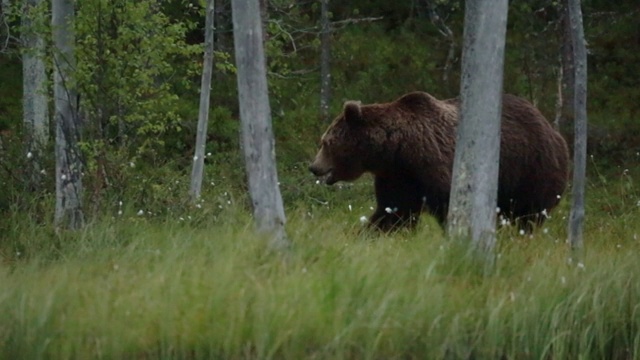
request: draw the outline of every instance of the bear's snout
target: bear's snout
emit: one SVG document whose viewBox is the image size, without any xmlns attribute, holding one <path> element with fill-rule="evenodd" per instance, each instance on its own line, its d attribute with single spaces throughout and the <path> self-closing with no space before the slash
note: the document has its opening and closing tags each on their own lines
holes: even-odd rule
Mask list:
<svg viewBox="0 0 640 360">
<path fill-rule="evenodd" d="M 319 177 L 320 176 L 326 175 L 330 170 L 331 169 L 325 169 L 315 163 L 312 163 L 308 168 L 310 172 Z"/>
</svg>

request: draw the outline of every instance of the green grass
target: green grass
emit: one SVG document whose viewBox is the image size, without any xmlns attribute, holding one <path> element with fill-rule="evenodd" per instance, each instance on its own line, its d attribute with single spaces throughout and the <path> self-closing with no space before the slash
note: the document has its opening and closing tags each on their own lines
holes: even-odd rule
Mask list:
<svg viewBox="0 0 640 360">
<path fill-rule="evenodd" d="M 268 251 L 264 242 L 253 233 L 250 218 L 241 205 L 233 204 L 213 218 L 205 207 L 195 210 L 191 219 L 137 217 L 133 208 L 122 216 L 96 221 L 80 232 L 55 234 L 48 227 L 16 213 L 4 222 L 4 237 L 0 239 L 0 359 L 120 359 L 124 358 L 203 359 L 362 359 L 414 358 L 423 359 L 640 359 L 640 241 L 636 240 L 640 229 L 634 187 L 623 182 L 591 184 L 583 267 L 567 263 L 570 253 L 565 243 L 566 201 L 533 237 L 522 236 L 510 228 L 501 229 L 496 270 L 488 277 L 472 266 L 461 247 L 446 240 L 433 220 L 425 218 L 416 231 L 378 237 L 360 232 L 359 216 L 370 213 L 370 185 L 365 181 L 343 189 L 308 186 L 288 209 L 288 234 L 294 245 L 285 256 Z M 618 215 L 603 209 L 614 208 Z"/>
</svg>

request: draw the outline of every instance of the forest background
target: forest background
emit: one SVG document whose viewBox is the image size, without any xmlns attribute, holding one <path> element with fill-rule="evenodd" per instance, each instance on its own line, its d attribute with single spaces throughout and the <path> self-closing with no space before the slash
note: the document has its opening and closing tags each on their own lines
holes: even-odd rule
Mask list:
<svg viewBox="0 0 640 360">
<path fill-rule="evenodd" d="M 127 206 L 164 214 L 168 206 L 156 206 L 155 201 L 176 207 L 184 197 L 183 189 L 173 183 L 191 167 L 197 115 L 204 19 L 201 5 L 182 1 L 130 3 L 126 1 L 90 1 L 77 6 L 77 67 L 75 74 L 87 128 L 82 140 L 86 164 L 85 180 L 92 212 L 114 212 L 113 204 L 127 198 Z M 330 118 L 337 114 L 345 100 L 359 99 L 365 103 L 390 101 L 405 93 L 419 89 L 442 99 L 458 96 L 459 81 L 463 12 L 462 2 L 450 1 L 390 3 L 350 1 L 330 4 L 331 30 L 331 75 Z M 285 178 L 281 185 L 289 201 L 299 197 L 297 182 L 308 177 L 304 169 L 317 148 L 317 140 L 327 124 L 320 111 L 320 1 L 271 1 L 266 16 L 266 42 L 270 95 L 277 146 L 277 161 Z M 591 154 L 605 165 L 619 164 L 636 156 L 640 91 L 636 74 L 639 70 L 638 7 L 632 0 L 613 5 L 605 1 L 585 1 L 583 11 L 589 51 L 589 109 Z M 510 5 L 505 66 L 504 91 L 523 96 L 539 107 L 550 121 L 555 121 L 563 39 L 562 12 L 559 2 L 525 1 Z M 207 177 L 215 182 L 221 176 L 235 179 L 230 185 L 242 188 L 243 179 L 238 136 L 239 125 L 230 6 L 228 0 L 215 3 L 215 63 L 207 149 Z M 3 34 L 7 44 L 0 55 L 0 131 L 2 135 L 2 179 L 5 190 L 0 196 L 0 208 L 6 210 L 19 204 L 31 206 L 32 184 L 20 180 L 30 161 L 20 144 L 23 138 L 20 56 L 14 19 L 13 33 Z M 561 127 L 570 142 L 572 130 L 570 120 Z M 51 189 L 46 183 L 39 189 Z"/>
<path fill-rule="evenodd" d="M 418 231 L 373 239 L 359 234 L 360 220 L 374 203 L 369 179 L 333 188 L 321 187 L 306 169 L 327 122 L 320 109 L 320 1 L 271 0 L 264 15 L 269 87 L 281 190 L 289 222 L 288 233 L 299 250 L 286 265 L 267 256 L 248 231 L 250 212 L 238 135 L 239 127 L 230 1 L 215 2 L 215 62 L 209 122 L 205 179 L 201 200 L 194 205 L 188 197 L 198 106 L 205 10 L 200 2 L 174 1 L 85 0 L 76 4 L 76 80 L 86 127 L 81 142 L 85 168 L 85 211 L 90 226 L 79 232 L 56 232 L 52 225 L 54 193 L 53 149 L 39 159 L 43 176 L 35 182 L 31 175 L 34 161 L 24 146 L 19 16 L 6 12 L 0 33 L 0 208 L 0 261 L 7 290 L 0 298 L 0 310 L 10 315 L 12 326 L 0 326 L 0 343 L 6 357 L 33 355 L 67 356 L 136 354 L 196 357 L 214 354 L 230 357 L 314 356 L 321 357 L 377 357 L 406 355 L 543 357 L 550 353 L 561 359 L 581 354 L 632 358 L 640 348 L 638 309 L 640 270 L 633 257 L 640 248 L 637 237 L 640 195 L 634 181 L 640 176 L 640 7 L 636 1 L 584 1 L 582 5 L 589 56 L 589 152 L 586 238 L 588 278 L 564 266 L 567 206 L 564 202 L 533 241 L 509 229 L 502 229 L 498 279 L 487 283 L 455 259 L 456 249 L 440 254 L 448 246 L 435 222 L 424 218 Z M 330 3 L 331 84 L 330 115 L 338 114 L 344 101 L 386 102 L 412 90 L 426 91 L 439 98 L 458 96 L 464 5 L 462 1 L 416 1 L 400 2 L 351 0 Z M 557 104 L 563 40 L 562 3 L 531 0 L 510 3 L 503 90 L 530 99 L 552 123 L 562 110 Z M 35 9 L 32 17 L 44 33 L 50 33 L 47 9 Z M 96 323 L 112 323 L 101 328 L 86 320 L 86 311 L 92 311 Z M 571 145 L 571 123 L 559 125 Z M 131 309 L 145 309 L 132 314 L 139 325 L 128 327 Z M 591 305 L 569 305 L 587 297 Z M 71 339 L 60 332 L 64 327 L 76 335 Z M 471 294 L 476 308 L 462 301 Z M 415 286 L 416 273 L 424 287 Z M 383 263 L 393 276 L 379 268 Z"/>
</svg>

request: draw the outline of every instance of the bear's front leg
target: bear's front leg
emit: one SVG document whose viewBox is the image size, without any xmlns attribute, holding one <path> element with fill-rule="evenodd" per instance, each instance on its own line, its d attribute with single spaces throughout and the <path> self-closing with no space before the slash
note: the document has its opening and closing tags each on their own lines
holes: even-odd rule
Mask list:
<svg viewBox="0 0 640 360">
<path fill-rule="evenodd" d="M 397 176 L 376 176 L 374 182 L 377 207 L 370 219 L 370 226 L 371 226 L 383 231 L 389 231 L 398 229 L 407 226 L 412 227 L 416 224 L 423 207 L 423 192 L 418 182 L 407 177 Z"/>
</svg>

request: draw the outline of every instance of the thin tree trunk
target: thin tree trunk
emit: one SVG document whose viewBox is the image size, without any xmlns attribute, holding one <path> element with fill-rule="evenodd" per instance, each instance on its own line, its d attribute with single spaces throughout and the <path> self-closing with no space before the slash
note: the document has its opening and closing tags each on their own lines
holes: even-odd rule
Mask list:
<svg viewBox="0 0 640 360">
<path fill-rule="evenodd" d="M 259 232 L 269 235 L 269 244 L 272 248 L 281 249 L 289 246 L 284 232 L 285 217 L 276 168 L 274 138 L 272 129 L 271 112 L 269 102 L 260 12 L 258 0 L 232 0 L 232 12 L 237 72 L 238 91 L 240 108 L 242 142 L 250 195 L 252 201 L 254 218 Z"/>
<path fill-rule="evenodd" d="M 205 43 L 203 69 L 201 83 L 199 112 L 195 151 L 191 179 L 190 195 L 193 201 L 200 199 L 203 178 L 205 151 L 211 87 L 211 83 L 213 64 L 213 57 L 214 45 L 213 41 L 214 23 L 214 0 L 207 0 L 206 9 Z"/>
<path fill-rule="evenodd" d="M 320 80 L 321 84 L 320 95 L 320 107 L 322 120 L 325 122 L 330 122 L 329 106 L 331 93 L 330 94 L 331 84 L 330 62 L 331 52 L 331 45 L 330 41 L 331 37 L 331 28 L 328 5 L 329 0 L 321 0 L 321 32 L 320 36 L 321 44 L 321 55 L 320 59 L 321 65 L 321 73 Z"/>
<path fill-rule="evenodd" d="M 574 56 L 573 33 L 568 8 L 568 4 L 563 4 L 561 11 L 561 56 L 562 77 L 561 84 L 562 88 L 561 97 L 561 104 L 560 117 L 558 123 L 558 129 L 564 134 L 569 133 L 574 125 L 575 112 L 574 105 L 575 80 L 574 63 L 575 61 Z"/>
<path fill-rule="evenodd" d="M 464 44 L 462 62 L 461 97 L 461 110 L 452 178 L 452 187 L 448 218 L 448 234 L 455 238 L 460 237 L 471 240 L 474 248 L 480 251 L 488 266 L 492 264 L 494 257 L 496 209 L 500 146 L 500 128 L 504 53 L 508 0 L 487 1 L 479 0 L 467 0 L 465 9 Z"/>
<path fill-rule="evenodd" d="M 574 252 L 578 257 L 583 245 L 583 232 L 585 213 L 585 206 L 584 202 L 585 192 L 587 141 L 587 57 L 580 0 L 568 0 L 568 9 L 572 32 L 571 36 L 573 49 L 574 91 L 573 104 L 575 112 L 574 157 L 573 186 L 572 193 L 572 204 L 569 225 L 569 241 Z"/>
<path fill-rule="evenodd" d="M 84 225 L 84 216 L 82 208 L 82 164 L 78 147 L 80 124 L 77 109 L 76 96 L 72 76 L 75 65 L 74 51 L 73 49 L 75 40 L 73 23 L 74 17 L 74 8 L 72 0 L 53 0 L 52 5 L 53 56 L 54 76 L 54 99 L 56 130 L 55 156 L 56 160 L 56 205 L 54 222 L 57 227 L 66 226 L 72 229 L 78 229 Z"/>
<path fill-rule="evenodd" d="M 562 112 L 564 105 L 564 97 L 563 84 L 564 78 L 563 67 L 561 63 L 557 68 L 556 80 L 557 86 L 557 90 L 555 108 L 555 115 L 553 123 L 555 129 L 560 131 L 560 127 L 562 122 Z"/>
<path fill-rule="evenodd" d="M 23 120 L 25 131 L 27 137 L 26 142 L 27 153 L 33 164 L 31 171 L 30 181 L 34 186 L 39 182 L 41 165 L 40 164 L 40 156 L 48 141 L 49 133 L 49 120 L 46 69 L 44 60 L 45 44 L 43 36 L 37 32 L 33 11 L 41 2 L 41 0 L 25 0 L 22 16 L 22 45 L 24 50 L 22 55 L 23 65 Z"/>
</svg>

